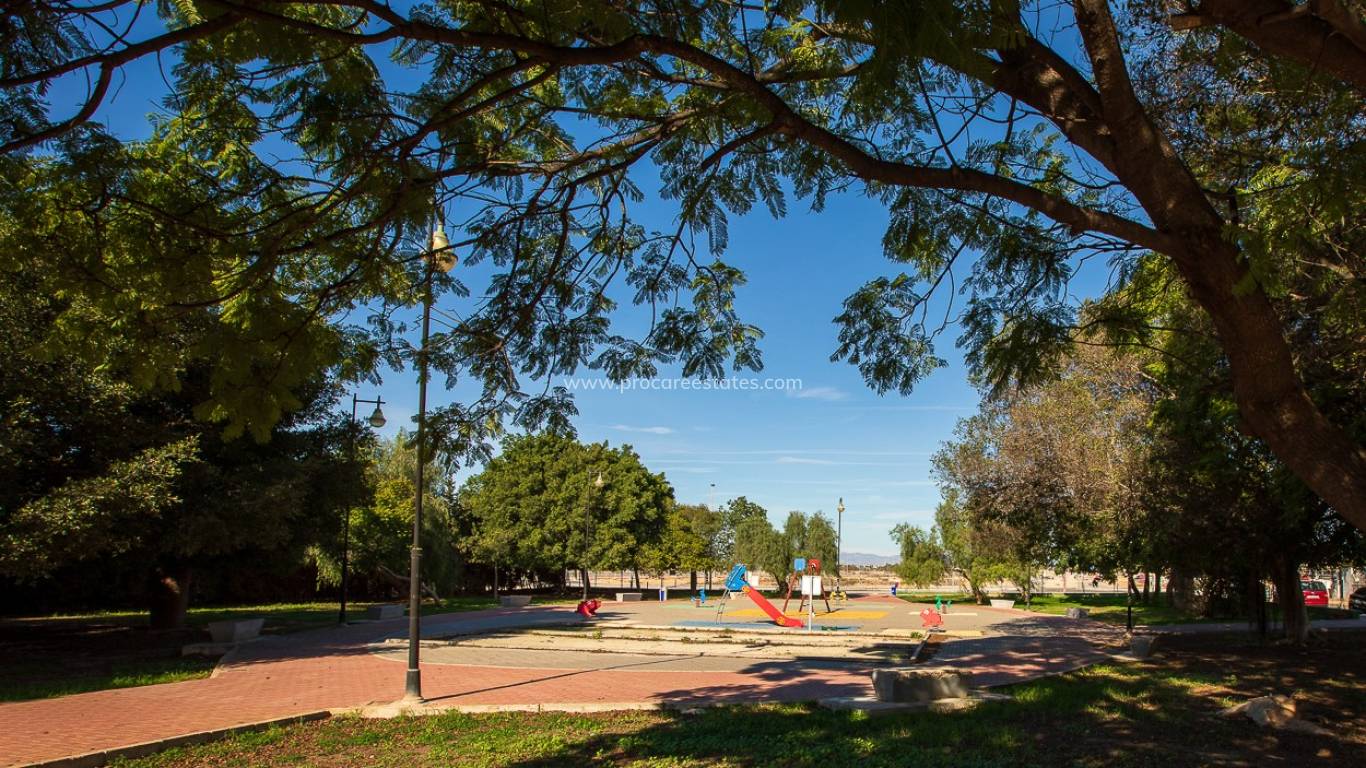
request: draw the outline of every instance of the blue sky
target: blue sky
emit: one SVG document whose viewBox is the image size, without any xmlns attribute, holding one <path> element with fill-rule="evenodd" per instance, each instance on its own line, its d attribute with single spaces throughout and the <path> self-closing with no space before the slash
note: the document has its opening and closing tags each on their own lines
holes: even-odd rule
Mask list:
<svg viewBox="0 0 1366 768">
<path fill-rule="evenodd" d="M 953 343 L 955 328 L 942 337 L 939 351 L 951 364 L 920 384 L 910 397 L 879 396 L 867 388 L 854 366 L 828 361 L 837 344 L 837 327 L 832 323 L 845 297 L 870 278 L 894 271 L 880 248 L 887 215 L 883 207 L 856 194 L 838 196 L 818 215 L 797 204 L 788 218 L 774 221 L 765 210 L 732 220 L 726 261 L 744 270 L 750 281 L 736 296 L 740 316 L 763 329 L 764 371 L 735 376 L 801 380 L 802 389 L 781 391 L 578 390 L 576 428 L 581 439 L 631 445 L 652 470 L 665 472 L 681 501 L 717 504 L 741 494 L 766 507 L 778 525 L 790 510 L 821 511 L 832 517 L 839 498 L 844 497 L 844 550 L 885 554 L 896 552 L 887 531 L 900 521 L 928 527 L 940 495 L 930 477 L 930 456 L 951 433 L 957 419 L 974 412 L 977 400 Z M 380 388 L 389 422 L 381 433 L 392 434 L 401 426 L 411 428 L 417 402 L 415 376 L 409 372 L 387 374 Z M 673 203 L 651 199 L 639 218 L 663 227 L 674 219 Z M 435 378 L 428 402 L 439 407 L 463 393 L 444 391 Z M 445 296 L 438 306 L 457 313 L 476 300 Z M 628 331 L 639 326 L 637 314 L 625 309 L 615 321 Z M 482 268 L 462 277 L 478 295 Z"/>
<path fill-rule="evenodd" d="M 581 439 L 632 445 L 651 469 L 667 473 L 680 501 L 717 504 L 742 494 L 766 507 L 776 524 L 791 510 L 833 514 L 838 498 L 845 499 L 843 550 L 895 554 L 887 531 L 899 522 L 929 527 L 939 495 L 930 474 L 930 455 L 951 435 L 956 421 L 974 412 L 979 395 L 968 385 L 953 326 L 940 338 L 937 351 L 950 364 L 922 381 L 910 397 L 875 395 L 852 366 L 828 361 L 838 333 L 832 321 L 845 297 L 870 278 L 897 271 L 882 255 L 881 240 L 888 216 L 882 206 L 854 192 L 832 197 L 823 213 L 811 213 L 799 201 L 789 200 L 791 215 L 775 222 L 763 208 L 732 220 L 726 261 L 746 271 L 750 282 L 737 296 L 741 317 L 763 329 L 764 371 L 739 375 L 802 380 L 798 391 L 579 391 L 577 428 Z M 126 66 L 97 117 L 121 136 L 138 139 L 148 133 L 147 115 L 157 111 L 168 84 L 154 58 Z M 361 397 L 383 396 L 388 422 L 382 434 L 412 427 L 418 395 L 412 370 L 385 373 L 382 386 L 360 388 Z M 637 178 L 649 198 L 635 213 L 650 228 L 673 230 L 674 203 L 657 199 L 658 183 L 647 177 Z M 82 75 L 72 75 L 52 92 L 56 114 L 68 113 L 88 90 Z M 487 284 L 486 263 L 460 274 L 477 298 Z M 428 398 L 437 407 L 466 393 L 445 391 L 437 378 Z M 640 314 L 626 310 L 617 319 L 624 334 L 643 328 Z M 445 296 L 440 308 L 457 313 L 477 300 Z M 1103 273 L 1079 281 L 1083 296 L 1103 285 Z M 463 219 L 457 205 L 446 220 Z M 396 73 L 396 80 L 411 80 L 413 73 Z M 149 17 L 138 26 L 157 24 Z"/>
</svg>

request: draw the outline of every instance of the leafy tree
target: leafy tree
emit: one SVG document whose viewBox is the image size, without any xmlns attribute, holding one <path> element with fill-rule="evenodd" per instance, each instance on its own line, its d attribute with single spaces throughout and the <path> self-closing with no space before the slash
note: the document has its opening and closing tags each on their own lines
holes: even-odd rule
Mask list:
<svg viewBox="0 0 1366 768">
<path fill-rule="evenodd" d="M 717 536 L 717 552 L 723 570 L 738 562 L 754 564 L 756 560 L 744 554 L 752 554 L 754 550 L 742 550 L 740 543 L 740 528 L 745 521 L 753 519 L 761 519 L 767 524 L 767 511 L 761 506 L 749 500 L 744 495 L 728 501 L 720 510 L 721 526 Z"/>
<path fill-rule="evenodd" d="M 780 585 L 784 584 L 791 567 L 789 545 L 786 537 L 772 526 L 762 508 L 751 502 L 745 501 L 742 496 L 738 501 L 744 501 L 740 508 L 744 510 L 744 514 L 735 525 L 735 543 L 733 553 L 734 559 L 757 571 L 766 572 Z M 733 501 L 731 507 L 736 508 Z"/>
<path fill-rule="evenodd" d="M 386 311 L 361 335 L 329 324 L 354 307 L 414 302 L 415 243 L 425 240 L 432 197 L 442 209 L 459 193 L 463 256 L 494 263 L 492 287 L 477 311 L 440 338 L 439 369 L 483 384 L 478 400 L 446 409 L 440 422 L 454 454 L 485 457 L 502 421 L 562 427 L 573 408 L 565 391 L 524 388 L 518 380 L 595 365 L 614 378 L 653 374 L 659 362 L 679 361 L 688 375 L 759 365 L 756 329 L 741 322 L 732 301 L 742 273 L 699 254 L 698 235 L 717 257 L 726 250 L 728 218 L 760 204 L 784 216 L 791 192 L 820 208 L 830 193 L 855 186 L 888 205 L 887 253 L 905 272 L 870 281 L 846 301 L 837 356 L 856 365 L 875 389 L 905 391 L 938 365 L 936 324 L 922 312 L 938 287 L 955 284 L 965 297 L 963 345 L 979 378 L 999 391 L 1044 380 L 1075 342 L 1103 325 L 1108 344 L 1144 343 L 1157 330 L 1132 311 L 1081 320 L 1066 288 L 1077 264 L 1104 255 L 1122 276 L 1147 252 L 1167 263 L 1218 336 L 1241 421 L 1286 467 L 1357 528 L 1366 528 L 1366 448 L 1310 395 L 1290 342 L 1297 323 L 1322 305 L 1358 306 L 1361 260 L 1341 235 L 1359 236 L 1365 176 L 1359 136 L 1366 63 L 1359 4 L 1212 0 L 1174 18 L 1167 2 L 1039 4 L 995 0 L 738 4 L 581 1 L 448 4 L 404 11 L 376 1 L 158 4 L 161 20 L 125 37 L 105 18 L 134 7 L 135 0 L 91 5 L 28 3 L 11 14 L 0 90 L 9 118 L 0 129 L 4 257 L 37 249 L 64 255 L 48 289 L 79 294 L 120 319 L 107 329 L 142 342 L 147 382 L 173 368 L 153 329 L 180 306 L 219 306 L 211 342 L 223 352 L 200 412 L 262 435 L 289 403 L 288 389 L 331 364 L 366 371 L 380 355 L 408 356 Z M 123 65 L 161 54 L 173 58 L 173 106 L 150 142 L 121 147 L 92 122 Z M 652 162 L 666 197 L 680 201 L 678 228 L 657 234 L 630 221 L 631 170 Z M 664 306 L 643 340 L 611 333 L 606 282 L 617 274 L 634 290 L 633 301 Z M 75 114 L 51 114 L 50 84 L 84 71 L 95 87 Z M 77 347 L 86 325 L 63 317 L 64 342 Z M 376 63 L 377 41 L 394 42 L 389 65 Z M 455 276 L 437 290 L 468 291 Z"/>
<path fill-rule="evenodd" d="M 807 518 L 804 537 L 800 551 L 810 558 L 820 559 L 824 573 L 833 575 L 837 559 L 837 535 L 833 524 L 823 513 L 817 512 Z"/>
<path fill-rule="evenodd" d="M 697 590 L 697 571 L 707 572 L 709 589 L 711 572 L 725 569 L 729 566 L 718 554 L 722 545 L 721 538 L 723 519 L 721 512 L 710 508 L 703 504 L 680 504 L 675 507 L 675 515 L 670 518 L 670 526 L 666 531 L 666 537 L 677 541 L 673 548 L 680 553 L 678 557 L 679 567 L 690 572 L 690 583 L 693 590 Z"/>
<path fill-rule="evenodd" d="M 628 445 L 614 450 L 603 444 L 583 445 L 568 437 L 549 433 L 508 437 L 499 456 L 489 462 L 484 471 L 470 478 L 460 493 L 460 505 L 473 517 L 474 558 L 533 570 L 559 572 L 568 567 L 580 570 L 587 590 L 589 569 L 633 569 L 650 566 L 650 555 L 674 557 L 678 551 L 660 549 L 672 500 L 672 489 L 662 475 L 649 472 Z M 595 482 L 600 475 L 604 483 L 599 488 Z"/>
<path fill-rule="evenodd" d="M 366 579 L 371 584 L 385 585 L 390 591 L 406 593 L 416 489 L 416 447 L 411 433 L 401 430 L 394 438 L 374 443 L 363 469 L 371 495 L 367 502 L 350 508 L 350 546 L 349 565 L 352 579 Z M 423 548 L 422 567 L 425 592 L 436 597 L 455 588 L 459 564 L 457 535 L 448 486 L 448 476 L 441 472 L 442 457 L 429 457 L 423 512 Z M 318 552 L 320 578 L 324 583 L 339 584 L 340 573 L 339 562 L 330 550 Z"/>
<path fill-rule="evenodd" d="M 124 370 L 95 368 L 80 355 L 44 353 L 41 342 L 53 329 L 54 318 L 71 308 L 37 290 L 40 261 L 0 282 L 0 319 L 6 327 L 0 350 L 7 363 L 0 372 L 0 405 L 6 413 L 0 436 L 0 574 L 43 585 L 75 568 L 106 564 L 113 573 L 141 574 L 153 626 L 166 629 L 183 623 L 195 573 L 209 575 L 245 565 L 298 569 L 307 547 L 336 540 L 340 510 L 363 493 L 340 449 L 345 431 L 334 412 L 336 390 L 315 381 L 294 395 L 301 408 L 283 415 L 269 432 L 269 442 L 227 441 L 194 415 L 194 406 L 209 385 L 206 367 L 195 351 L 203 313 L 191 313 L 165 332 L 177 343 L 183 370 L 176 380 L 179 391 L 148 394 L 125 383 Z M 111 583 L 104 594 L 110 602 L 136 595 L 117 594 Z"/>
<path fill-rule="evenodd" d="M 902 523 L 894 527 L 890 533 L 900 548 L 901 558 L 895 569 L 902 580 L 913 586 L 924 587 L 939 584 L 946 570 L 946 553 L 936 540 L 931 532 Z"/>
<path fill-rule="evenodd" d="M 980 605 L 986 601 L 986 595 L 983 586 L 988 580 L 985 575 L 991 564 L 990 553 L 974 546 L 974 534 L 971 520 L 960 499 L 960 490 L 955 487 L 946 487 L 943 492 L 943 497 L 935 512 L 935 524 L 932 535 L 942 546 L 946 566 L 964 579 L 975 602 Z"/>
</svg>

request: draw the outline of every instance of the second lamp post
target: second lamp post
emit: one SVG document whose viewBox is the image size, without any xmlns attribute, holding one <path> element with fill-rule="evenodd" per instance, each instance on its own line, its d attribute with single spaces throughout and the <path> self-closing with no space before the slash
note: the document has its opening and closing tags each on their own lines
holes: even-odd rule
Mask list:
<svg viewBox="0 0 1366 768">
<path fill-rule="evenodd" d="M 343 510 L 343 538 L 340 569 L 340 598 L 339 623 L 344 625 L 347 621 L 349 551 L 349 535 L 351 510 L 349 506 Z M 375 404 L 375 409 L 366 421 L 374 428 L 378 429 L 384 427 L 386 420 L 381 410 L 382 398 L 362 399 L 353 394 L 353 407 L 351 416 L 349 453 L 353 464 L 356 459 L 356 447 L 358 426 L 357 421 L 358 403 Z"/>
</svg>

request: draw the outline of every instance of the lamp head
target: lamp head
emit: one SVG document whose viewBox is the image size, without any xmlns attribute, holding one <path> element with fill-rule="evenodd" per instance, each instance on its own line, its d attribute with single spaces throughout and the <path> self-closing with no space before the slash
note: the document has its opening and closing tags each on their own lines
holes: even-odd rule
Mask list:
<svg viewBox="0 0 1366 768">
<path fill-rule="evenodd" d="M 367 421 L 373 427 L 377 429 L 381 428 L 385 425 L 386 421 L 385 417 L 382 412 L 380 405 L 377 403 L 373 412 L 369 417 Z"/>
<path fill-rule="evenodd" d="M 842 498 L 840 496 L 837 507 L 837 512 L 842 514 L 845 509 Z"/>
<path fill-rule="evenodd" d="M 605 483 L 601 472 L 598 472 L 594 484 L 595 488 L 600 489 L 605 485 Z"/>
<path fill-rule="evenodd" d="M 431 247 L 428 257 L 433 268 L 443 273 L 448 272 L 456 266 L 458 258 L 450 246 L 449 239 L 442 224 L 438 224 L 431 237 Z"/>
</svg>

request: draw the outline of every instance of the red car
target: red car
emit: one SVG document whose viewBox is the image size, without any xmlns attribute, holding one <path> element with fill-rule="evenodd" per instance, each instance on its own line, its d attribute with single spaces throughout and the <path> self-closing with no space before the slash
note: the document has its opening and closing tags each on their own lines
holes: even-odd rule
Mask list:
<svg viewBox="0 0 1366 768">
<path fill-rule="evenodd" d="M 1328 591 L 1323 582 L 1318 581 L 1302 580 L 1301 585 L 1305 605 L 1309 607 L 1327 607 L 1329 603 Z"/>
</svg>

